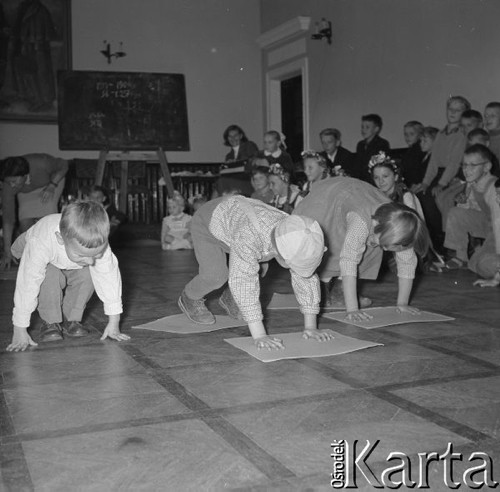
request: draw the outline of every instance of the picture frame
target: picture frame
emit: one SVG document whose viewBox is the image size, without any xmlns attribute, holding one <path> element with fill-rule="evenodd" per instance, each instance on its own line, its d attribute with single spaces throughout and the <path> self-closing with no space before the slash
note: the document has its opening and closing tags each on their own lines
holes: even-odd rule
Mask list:
<svg viewBox="0 0 500 492">
<path fill-rule="evenodd" d="M 71 69 L 71 0 L 1 0 L 0 5 L 0 120 L 30 123 L 57 123 L 57 71 Z"/>
</svg>

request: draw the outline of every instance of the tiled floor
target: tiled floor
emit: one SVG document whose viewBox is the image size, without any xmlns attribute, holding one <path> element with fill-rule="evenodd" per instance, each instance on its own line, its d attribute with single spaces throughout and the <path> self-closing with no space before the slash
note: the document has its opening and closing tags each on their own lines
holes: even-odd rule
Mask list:
<svg viewBox="0 0 500 492">
<path fill-rule="evenodd" d="M 130 329 L 134 325 L 179 312 L 176 301 L 183 286 L 197 270 L 192 252 L 162 252 L 156 247 L 137 244 L 116 251 L 123 271 L 125 311 L 121 329 L 132 336 L 131 342 L 98 341 L 106 322 L 99 300 L 92 299 L 85 321 L 94 327 L 91 337 L 42 345 L 21 354 L 1 352 L 0 447 L 1 491 L 69 491 L 330 490 L 331 442 L 336 439 L 381 441 L 368 460 L 376 476 L 386 468 L 389 453 L 400 450 L 414 459 L 419 452 L 444 452 L 449 442 L 466 458 L 474 451 L 486 451 L 496 463 L 494 478 L 500 480 L 500 290 L 473 288 L 474 275 L 464 271 L 419 276 L 413 305 L 457 317 L 452 323 L 412 324 L 366 330 L 322 318 L 320 327 L 331 327 L 343 334 L 385 345 L 336 357 L 290 360 L 264 364 L 224 342 L 224 338 L 248 335 L 245 327 L 187 336 Z M 4 349 L 12 335 L 10 322 L 14 279 L 0 280 L 0 343 Z M 364 293 L 374 298 L 375 305 L 393 304 L 396 291 L 396 280 L 388 275 L 381 281 L 364 284 Z M 301 315 L 294 311 L 267 312 L 267 323 L 270 333 L 301 330 Z M 274 266 L 263 285 L 264 304 L 273 292 L 292 292 L 286 272 Z M 430 469 L 430 490 L 449 490 L 437 465 Z M 358 490 L 375 490 L 363 478 L 358 476 Z M 457 478 L 465 470 L 467 462 L 456 464 Z M 214 297 L 209 303 L 215 312 L 221 312 Z"/>
</svg>

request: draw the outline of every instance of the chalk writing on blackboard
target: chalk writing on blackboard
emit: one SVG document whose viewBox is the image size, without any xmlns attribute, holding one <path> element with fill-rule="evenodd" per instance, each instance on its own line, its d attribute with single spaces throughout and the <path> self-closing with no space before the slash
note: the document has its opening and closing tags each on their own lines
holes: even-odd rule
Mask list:
<svg viewBox="0 0 500 492">
<path fill-rule="evenodd" d="M 120 72 L 67 71 L 58 73 L 58 103 L 59 147 L 63 150 L 149 150 L 161 147 L 167 151 L 189 151 L 189 140 L 187 106 L 184 75 L 171 74 Z"/>
</svg>

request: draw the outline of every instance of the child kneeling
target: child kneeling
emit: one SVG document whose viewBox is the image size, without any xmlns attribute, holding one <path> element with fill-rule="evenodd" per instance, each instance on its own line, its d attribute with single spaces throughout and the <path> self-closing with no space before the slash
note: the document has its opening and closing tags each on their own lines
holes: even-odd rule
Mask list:
<svg viewBox="0 0 500 492">
<path fill-rule="evenodd" d="M 31 314 L 37 308 L 43 322 L 39 342 L 62 340 L 63 336 L 80 337 L 88 334 L 88 330 L 81 323 L 84 310 L 95 289 L 104 306 L 104 312 L 110 317 L 101 339 L 112 338 L 119 341 L 128 340 L 130 336 L 120 333 L 119 324 L 122 307 L 121 293 L 122 289 L 121 277 L 117 261 L 108 244 L 110 224 L 106 211 L 100 204 L 92 202 L 76 202 L 68 205 L 61 214 L 54 214 L 44 217 L 12 244 L 12 255 L 20 260 L 14 297 L 13 321 L 14 329 L 12 343 L 7 347 L 7 351 L 24 351 L 29 345 L 37 346 L 28 333 Z"/>
</svg>

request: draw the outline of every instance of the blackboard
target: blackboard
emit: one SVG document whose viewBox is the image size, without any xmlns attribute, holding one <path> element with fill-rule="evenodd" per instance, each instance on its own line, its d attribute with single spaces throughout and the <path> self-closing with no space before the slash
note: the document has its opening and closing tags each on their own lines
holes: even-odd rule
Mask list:
<svg viewBox="0 0 500 492">
<path fill-rule="evenodd" d="M 171 74 L 126 72 L 60 71 L 58 75 L 58 110 L 59 146 L 61 150 L 153 150 L 161 147 L 166 151 L 189 151 L 189 139 L 186 95 L 184 74 Z"/>
</svg>

